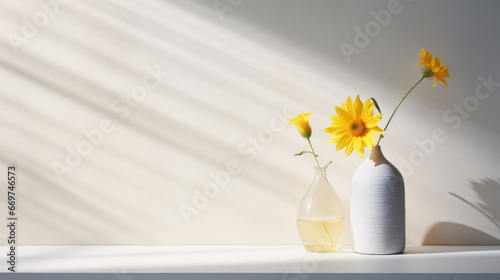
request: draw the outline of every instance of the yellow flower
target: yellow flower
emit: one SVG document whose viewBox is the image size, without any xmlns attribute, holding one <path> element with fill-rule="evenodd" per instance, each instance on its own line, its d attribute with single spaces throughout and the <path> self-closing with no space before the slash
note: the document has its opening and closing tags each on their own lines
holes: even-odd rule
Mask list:
<svg viewBox="0 0 500 280">
<path fill-rule="evenodd" d="M 329 143 L 337 143 L 336 150 L 338 151 L 345 147 L 346 149 L 345 153 L 348 157 L 352 152 L 354 148 L 357 151 L 360 157 L 363 158 L 364 152 L 364 145 L 370 149 L 374 146 L 376 146 L 376 138 L 371 134 L 382 134 L 385 132 L 377 126 L 381 119 L 382 113 L 373 116 L 374 103 L 369 99 L 362 103 L 358 95 L 354 103 L 349 96 L 346 103 L 342 103 L 341 107 L 335 107 L 335 110 L 338 116 L 331 116 L 332 125 L 324 130 L 325 132 L 334 134 L 328 142 Z"/>
<path fill-rule="evenodd" d="M 433 87 L 435 87 L 439 79 L 447 88 L 447 84 L 443 77 L 450 77 L 447 69 L 445 64 L 441 63 L 439 58 L 432 58 L 432 53 L 426 51 L 422 48 L 420 55 L 421 62 L 416 65 L 424 65 L 423 74 L 426 77 L 435 77 L 435 82 Z"/>
<path fill-rule="evenodd" d="M 309 124 L 309 119 L 311 115 L 311 113 L 301 113 L 300 115 L 294 116 L 294 118 L 286 121 L 290 124 L 294 124 L 302 137 L 308 139 L 310 138 L 312 133 L 311 128 Z"/>
</svg>

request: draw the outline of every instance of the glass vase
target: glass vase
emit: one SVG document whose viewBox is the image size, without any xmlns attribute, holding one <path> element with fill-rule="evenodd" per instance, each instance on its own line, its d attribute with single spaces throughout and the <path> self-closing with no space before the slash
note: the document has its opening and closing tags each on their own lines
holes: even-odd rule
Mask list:
<svg viewBox="0 0 500 280">
<path fill-rule="evenodd" d="M 337 195 L 328 180 L 326 174 L 326 167 L 315 167 L 315 177 L 311 185 L 305 194 L 299 206 L 297 216 L 297 226 L 300 237 L 306 250 L 312 252 L 331 252 L 336 251 L 344 229 L 344 212 Z"/>
</svg>

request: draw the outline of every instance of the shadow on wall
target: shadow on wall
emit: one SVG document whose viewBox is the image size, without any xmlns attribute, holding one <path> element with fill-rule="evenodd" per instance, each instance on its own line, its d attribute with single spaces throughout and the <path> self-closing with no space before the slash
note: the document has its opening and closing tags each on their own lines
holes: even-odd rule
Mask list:
<svg viewBox="0 0 500 280">
<path fill-rule="evenodd" d="M 428 232 L 423 242 L 423 245 L 500 245 L 500 239 L 484 232 L 479 229 L 473 228 L 465 225 L 449 222 L 441 222 L 434 225 Z M 500 205 L 499 201 L 500 195 L 500 181 L 488 178 L 480 181 L 471 181 L 471 188 L 475 193 L 479 201 L 475 204 L 456 194 L 450 192 L 449 194 L 467 205 L 473 208 L 490 221 L 496 229 L 499 237 L 500 233 Z"/>
</svg>

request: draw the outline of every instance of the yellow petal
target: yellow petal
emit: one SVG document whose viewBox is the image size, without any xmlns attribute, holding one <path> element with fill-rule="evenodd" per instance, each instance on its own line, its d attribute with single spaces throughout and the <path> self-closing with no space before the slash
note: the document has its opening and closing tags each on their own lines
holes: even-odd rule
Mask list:
<svg viewBox="0 0 500 280">
<path fill-rule="evenodd" d="M 366 135 L 362 137 L 360 137 L 362 141 L 362 144 L 367 147 L 367 148 L 372 149 L 373 146 L 371 142 Z"/>
<path fill-rule="evenodd" d="M 347 126 L 349 125 L 349 121 L 347 121 L 344 119 L 338 116 L 331 116 L 330 119 L 334 124 L 341 126 Z"/>
<path fill-rule="evenodd" d="M 447 83 L 446 82 L 442 77 L 438 76 L 434 77 L 437 79 L 435 80 L 438 80 L 443 83 L 443 86 L 444 84 L 446 88 L 447 87 Z"/>
<path fill-rule="evenodd" d="M 369 133 L 379 134 L 383 134 L 384 132 L 383 130 L 378 127 L 372 127 L 371 129 L 370 127 L 370 131 Z"/>
<path fill-rule="evenodd" d="M 344 127 L 337 127 L 331 126 L 329 127 L 324 129 L 324 130 L 326 133 L 335 134 L 343 134 L 348 133 L 348 130 Z"/>
<path fill-rule="evenodd" d="M 338 151 L 345 147 L 345 146 L 351 142 L 352 137 L 348 134 L 346 134 L 338 143 L 336 147 L 336 151 Z"/>
<path fill-rule="evenodd" d="M 365 120 L 366 120 L 372 117 L 373 116 L 374 104 L 369 98 L 364 104 L 363 109 L 362 119 Z"/>
<path fill-rule="evenodd" d="M 343 119 L 344 121 L 349 122 L 352 118 L 350 114 L 346 111 L 343 109 L 339 107 L 335 107 L 335 110 L 339 117 Z"/>
<path fill-rule="evenodd" d="M 372 134 L 368 134 L 364 137 L 370 142 L 371 146 L 371 147 L 368 145 L 366 146 L 371 148 L 370 149 L 374 147 L 374 145 L 375 147 L 377 142 L 375 138 Z"/>
<path fill-rule="evenodd" d="M 362 145 L 362 141 L 361 137 L 358 137 L 354 138 L 354 147 L 358 152 L 361 149 Z"/>
<path fill-rule="evenodd" d="M 424 48 L 423 47 L 420 54 L 420 58 L 422 61 L 426 59 L 425 58 L 426 52 Z"/>
<path fill-rule="evenodd" d="M 381 120 L 382 114 L 380 113 L 376 115 L 369 119 L 365 122 L 365 126 L 368 128 L 371 128 L 377 125 Z"/>
<path fill-rule="evenodd" d="M 348 96 L 346 104 L 347 105 L 348 113 L 350 114 L 351 118 L 352 120 L 352 118 L 356 118 L 356 111 L 352 100 L 350 96 Z"/>
<path fill-rule="evenodd" d="M 361 158 L 363 158 L 364 152 L 364 147 L 362 143 L 362 141 L 360 137 L 359 136 L 356 140 L 355 145 L 360 146 L 356 148 L 357 151 Z"/>
<path fill-rule="evenodd" d="M 354 141 L 350 141 L 347 146 L 346 148 L 345 155 L 348 156 L 351 154 L 354 148 Z"/>
<path fill-rule="evenodd" d="M 356 118 L 358 118 L 362 117 L 363 109 L 363 104 L 360 99 L 358 94 L 357 96 L 354 103 L 355 110 L 356 114 Z"/>
<path fill-rule="evenodd" d="M 344 138 L 346 134 L 345 133 L 343 134 L 337 134 L 332 136 L 327 142 L 327 144 L 337 143 Z"/>
<path fill-rule="evenodd" d="M 341 106 L 341 108 L 345 110 L 345 111 L 349 111 L 348 110 L 346 103 L 342 103 Z"/>
</svg>

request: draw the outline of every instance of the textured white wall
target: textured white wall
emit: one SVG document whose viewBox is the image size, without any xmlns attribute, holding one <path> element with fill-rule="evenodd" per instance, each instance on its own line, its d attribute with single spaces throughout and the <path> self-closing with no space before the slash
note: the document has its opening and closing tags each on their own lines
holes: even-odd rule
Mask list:
<svg viewBox="0 0 500 280">
<path fill-rule="evenodd" d="M 433 81 L 424 81 L 403 104 L 381 145 L 386 156 L 405 173 L 407 200 L 407 244 L 500 244 L 500 153 L 497 147 L 500 131 L 500 74 L 499 3 L 495 1 L 280 1 L 117 1 L 74 1 L 58 4 L 52 1 L 0 1 L 0 163 L 4 173 L 10 163 L 18 167 L 18 240 L 23 245 L 104 244 L 301 244 L 295 228 L 296 207 L 313 178 L 314 161 L 309 157 L 295 158 L 291 155 L 308 147 L 294 129 L 282 121 L 300 112 L 312 112 L 313 142 L 322 162 L 334 161 L 327 173 L 349 215 L 349 180 L 362 160 L 355 154 L 348 158 L 326 143 L 330 136 L 322 131 L 331 123 L 328 118 L 347 96 L 376 97 L 385 114 L 383 125 L 402 95 L 419 79 L 418 56 L 422 46 L 439 56 L 450 69 L 449 87 L 432 87 Z M 358 42 L 359 51 L 347 59 L 339 47 L 342 43 L 354 45 L 358 27 L 363 31 L 367 25 L 373 33 L 367 42 Z M 431 138 L 434 130 L 441 129 L 446 139 L 425 155 L 416 143 Z M 198 197 L 197 192 L 212 188 L 216 182 L 225 187 L 206 201 Z M 179 208 L 200 206 L 186 223 Z M 383 26 L 374 21 L 381 10 L 392 11 Z M 481 83 L 478 76 L 496 83 L 479 89 L 480 101 L 474 92 Z M 0 191 L 0 209 L 6 209 L 6 191 Z M 348 222 L 342 243 L 352 242 Z M 6 227 L 0 227 L 0 236 L 7 236 Z M 458 112 L 458 105 L 465 103 L 464 112 Z M 5 219 L 8 211 L 1 211 L 0 218 Z"/>
</svg>

